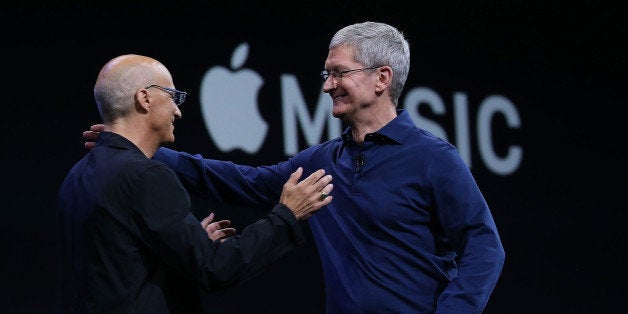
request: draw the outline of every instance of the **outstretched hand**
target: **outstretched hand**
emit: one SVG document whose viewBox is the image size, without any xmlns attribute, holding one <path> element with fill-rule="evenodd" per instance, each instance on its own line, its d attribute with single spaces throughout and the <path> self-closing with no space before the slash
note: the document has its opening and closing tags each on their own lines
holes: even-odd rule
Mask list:
<svg viewBox="0 0 628 314">
<path fill-rule="evenodd" d="M 300 182 L 298 182 L 304 170 L 300 166 L 290 177 L 283 187 L 280 202 L 289 208 L 298 220 L 304 220 L 309 218 L 318 210 L 331 202 L 333 197 L 329 195 L 333 188 L 332 179 L 332 175 L 326 175 L 324 170 L 320 169 L 313 173 L 308 177 Z"/>
<path fill-rule="evenodd" d="M 90 150 L 95 147 L 95 143 L 99 136 L 100 132 L 104 131 L 106 125 L 102 124 L 95 124 L 90 127 L 90 130 L 86 131 L 83 132 L 83 137 L 86 141 L 84 145 L 86 149 Z"/>
<path fill-rule="evenodd" d="M 213 222 L 214 217 L 214 213 L 210 213 L 210 215 L 205 218 L 201 221 L 201 225 L 207 233 L 209 237 L 212 241 L 216 241 L 220 239 L 221 242 L 225 241 L 225 238 L 234 235 L 237 229 L 229 227 L 231 223 L 230 220 L 222 220 L 215 222 Z"/>
</svg>

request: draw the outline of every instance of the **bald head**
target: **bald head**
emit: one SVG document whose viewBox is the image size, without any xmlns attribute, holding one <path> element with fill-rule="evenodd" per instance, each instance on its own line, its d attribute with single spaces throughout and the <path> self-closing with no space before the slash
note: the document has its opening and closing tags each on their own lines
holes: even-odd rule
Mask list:
<svg viewBox="0 0 628 314">
<path fill-rule="evenodd" d="M 129 54 L 116 57 L 104 65 L 99 74 L 94 89 L 94 95 L 102 119 L 105 124 L 111 123 L 117 119 L 125 116 L 134 108 L 135 102 L 134 96 L 137 91 L 151 84 L 166 83 L 167 86 L 172 85 L 172 78 L 166 67 L 158 61 L 152 58 L 139 55 Z"/>
</svg>

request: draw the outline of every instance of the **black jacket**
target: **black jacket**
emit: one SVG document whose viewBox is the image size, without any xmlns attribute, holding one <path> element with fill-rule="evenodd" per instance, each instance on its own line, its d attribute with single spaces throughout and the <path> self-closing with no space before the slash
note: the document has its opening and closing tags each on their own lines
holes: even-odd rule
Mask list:
<svg viewBox="0 0 628 314">
<path fill-rule="evenodd" d="M 116 133 L 102 132 L 96 146 L 73 167 L 61 186 L 58 207 L 59 241 L 59 290 L 58 313 L 194 313 L 200 311 L 199 289 L 214 290 L 233 286 L 258 274 L 271 263 L 304 241 L 300 225 L 288 208 L 279 204 L 264 218 L 244 229 L 242 233 L 223 242 L 212 242 L 198 220 L 191 212 L 190 198 L 172 170 L 160 162 L 148 158 L 132 143 Z"/>
</svg>

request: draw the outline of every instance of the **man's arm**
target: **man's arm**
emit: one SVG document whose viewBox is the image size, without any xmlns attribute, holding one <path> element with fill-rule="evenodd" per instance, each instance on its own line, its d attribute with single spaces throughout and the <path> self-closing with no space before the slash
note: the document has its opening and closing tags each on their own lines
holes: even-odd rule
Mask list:
<svg viewBox="0 0 628 314">
<path fill-rule="evenodd" d="M 437 313 L 481 313 L 485 307 L 501 273 L 505 257 L 504 250 L 495 224 L 488 206 L 469 169 L 454 149 L 444 152 L 436 158 L 430 173 L 434 187 L 435 200 L 440 221 L 457 254 L 458 272 L 440 296 L 437 302 Z"/>
<path fill-rule="evenodd" d="M 282 190 L 281 203 L 275 206 L 267 216 L 244 228 L 241 235 L 231 236 L 222 241 L 211 242 L 207 232 L 190 211 L 185 191 L 172 171 L 162 165 L 144 174 L 138 188 L 134 205 L 139 233 L 145 244 L 159 256 L 191 280 L 198 282 L 201 287 L 212 290 L 226 288 L 250 279 L 261 273 L 271 264 L 304 242 L 305 238 L 299 220 L 305 220 L 318 210 L 332 201 L 332 197 L 321 198 L 321 192 L 329 193 L 333 188 L 331 176 L 325 174 L 323 170 L 318 171 L 303 180 L 299 181 L 303 171 L 299 169 L 293 173 L 284 185 Z"/>
</svg>

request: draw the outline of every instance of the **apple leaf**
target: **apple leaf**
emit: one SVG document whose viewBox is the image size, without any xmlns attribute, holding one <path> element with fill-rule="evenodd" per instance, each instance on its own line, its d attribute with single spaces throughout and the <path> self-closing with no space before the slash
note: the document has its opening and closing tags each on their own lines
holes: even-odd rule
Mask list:
<svg viewBox="0 0 628 314">
<path fill-rule="evenodd" d="M 239 45 L 234 50 L 231 61 L 231 66 L 232 70 L 236 70 L 242 67 L 248 56 L 249 47 L 248 43 L 244 42 Z"/>
</svg>

